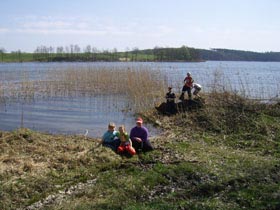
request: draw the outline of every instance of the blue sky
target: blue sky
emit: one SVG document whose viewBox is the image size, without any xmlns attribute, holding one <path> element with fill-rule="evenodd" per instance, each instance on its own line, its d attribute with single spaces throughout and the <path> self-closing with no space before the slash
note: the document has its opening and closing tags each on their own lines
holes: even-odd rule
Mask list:
<svg viewBox="0 0 280 210">
<path fill-rule="evenodd" d="M 0 48 L 5 48 L 8 52 L 18 50 L 32 52 L 40 45 L 57 47 L 78 44 L 82 49 L 89 45 L 100 50 L 104 50 L 116 48 L 120 51 L 135 48 L 144 49 L 158 47 L 179 47 L 183 45 L 191 47 L 207 49 L 214 48 L 223 48 L 256 51 L 260 52 L 275 51 L 280 52 L 280 0 L 136 0 L 28 0 L 2 0 L 0 4 Z"/>
</svg>

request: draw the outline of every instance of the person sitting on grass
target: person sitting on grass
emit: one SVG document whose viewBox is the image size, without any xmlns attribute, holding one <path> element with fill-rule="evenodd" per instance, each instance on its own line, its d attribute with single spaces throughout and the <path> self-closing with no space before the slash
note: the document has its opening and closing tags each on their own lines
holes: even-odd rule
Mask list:
<svg viewBox="0 0 280 210">
<path fill-rule="evenodd" d="M 117 138 L 117 131 L 115 131 L 115 124 L 112 122 L 111 121 L 108 125 L 108 129 L 104 134 L 102 138 L 101 144 L 106 147 L 108 147 L 112 149 L 112 150 L 116 152 L 118 147 L 120 144 L 120 139 Z"/>
<path fill-rule="evenodd" d="M 174 92 L 172 92 L 172 88 L 170 85 L 168 88 L 168 92 L 167 92 L 165 97 L 166 99 L 166 113 L 169 114 L 175 114 L 177 110 L 176 111 L 176 107 L 175 100 L 176 96 Z"/>
<path fill-rule="evenodd" d="M 148 139 L 148 130 L 146 127 L 142 126 L 143 122 L 142 118 L 138 117 L 136 121 L 136 125 L 135 127 L 131 129 L 130 136 L 132 143 L 132 145 L 135 149 L 138 152 L 142 150 L 144 152 L 150 151 L 154 149 L 149 140 Z"/>
<path fill-rule="evenodd" d="M 120 140 L 120 145 L 117 149 L 117 151 L 119 154 L 123 154 L 127 153 L 131 155 L 132 156 L 136 154 L 136 152 L 134 148 L 132 147 L 132 143 L 127 132 L 125 131 L 125 127 L 126 126 L 122 125 L 119 127 L 119 131 L 117 132 L 117 136 Z"/>
</svg>

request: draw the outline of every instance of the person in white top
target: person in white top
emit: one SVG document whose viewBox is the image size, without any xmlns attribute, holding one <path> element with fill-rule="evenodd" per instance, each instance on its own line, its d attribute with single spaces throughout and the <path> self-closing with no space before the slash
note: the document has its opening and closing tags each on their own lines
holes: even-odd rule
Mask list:
<svg viewBox="0 0 280 210">
<path fill-rule="evenodd" d="M 201 85 L 197 83 L 193 83 L 193 86 L 194 90 L 193 95 L 194 95 L 198 97 L 201 97 L 197 94 L 201 91 L 202 87 Z"/>
</svg>

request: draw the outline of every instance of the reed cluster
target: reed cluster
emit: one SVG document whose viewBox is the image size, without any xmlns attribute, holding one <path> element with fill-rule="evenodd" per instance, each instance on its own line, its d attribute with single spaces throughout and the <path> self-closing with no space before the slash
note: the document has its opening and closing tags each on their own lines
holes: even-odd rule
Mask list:
<svg viewBox="0 0 280 210">
<path fill-rule="evenodd" d="M 99 100 L 101 99 L 118 110 L 124 111 L 143 112 L 164 101 L 164 96 L 167 90 L 167 86 L 172 85 L 177 96 L 179 96 L 182 86 L 182 80 L 175 82 L 171 71 L 167 77 L 160 69 L 154 69 L 148 66 L 109 66 L 97 65 L 95 66 L 81 68 L 69 67 L 69 69 L 64 69 L 48 70 L 46 75 L 38 75 L 34 78 L 24 71 L 21 74 L 1 73 L 0 90 L 0 104 L 8 103 L 14 101 L 24 103 L 40 99 L 46 100 L 54 98 L 91 98 L 91 100 Z M 257 100 L 263 100 L 268 99 L 264 96 L 271 92 L 264 84 L 255 85 L 256 90 L 252 90 L 250 83 L 245 77 L 238 79 L 238 75 L 234 83 L 220 71 L 216 70 L 211 77 L 206 75 L 197 75 L 196 81 L 203 85 L 202 93 L 211 94 L 212 99 L 210 101 L 214 102 L 213 97 L 216 93 L 232 93 L 246 98 L 255 91 Z"/>
<path fill-rule="evenodd" d="M 110 97 L 111 99 L 109 103 L 115 104 L 119 110 L 132 110 L 136 112 L 145 110 L 151 108 L 159 98 L 163 97 L 167 85 L 163 75 L 161 74 L 159 70 L 154 70 L 144 67 L 128 67 L 124 68 L 108 67 L 93 67 L 95 68 L 90 68 L 58 70 L 49 71 L 46 78 L 38 80 L 31 80 L 29 76 L 25 74 L 21 75 L 21 78 L 14 82 L 16 80 L 11 80 L 4 83 L 0 84 L 0 96 L 1 102 L 17 101 L 26 102 L 39 99 L 48 99 L 58 97 L 63 97 L 67 98 L 76 97 L 89 97 L 93 98 L 98 95 L 99 96 Z M 120 98 L 126 100 L 121 103 L 117 103 Z"/>
</svg>

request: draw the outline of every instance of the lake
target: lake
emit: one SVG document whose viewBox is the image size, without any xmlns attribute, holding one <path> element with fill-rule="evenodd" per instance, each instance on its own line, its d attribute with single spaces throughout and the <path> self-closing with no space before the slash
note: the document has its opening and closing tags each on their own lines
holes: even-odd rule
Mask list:
<svg viewBox="0 0 280 210">
<path fill-rule="evenodd" d="M 48 80 L 47 76 L 51 71 L 74 69 L 90 69 L 91 67 L 130 68 L 139 67 L 159 71 L 167 82 L 167 84 L 173 86 L 175 93 L 179 94 L 183 84 L 183 80 L 187 72 L 191 72 L 194 80 L 203 86 L 203 91 L 208 92 L 214 89 L 224 89 L 235 92 L 244 96 L 255 99 L 268 100 L 274 98 L 278 98 L 280 91 L 279 85 L 280 77 L 280 63 L 274 62 L 243 62 L 209 61 L 207 62 L 191 63 L 177 62 L 149 63 L 137 62 L 133 63 L 117 62 L 100 62 L 90 63 L 84 62 L 62 63 L 0 63 L 0 88 L 4 95 L 7 87 L 5 84 L 17 83 L 23 80 L 27 76 L 29 81 L 41 81 Z M 76 95 L 69 97 L 55 97 L 41 98 L 30 101 L 8 101 L 4 103 L 0 103 L 0 130 L 13 130 L 20 127 L 25 127 L 40 131 L 53 133 L 70 134 L 84 134 L 87 129 L 90 137 L 101 137 L 107 127 L 108 122 L 114 121 L 117 125 L 124 124 L 128 131 L 135 125 L 133 113 L 124 111 L 127 101 L 122 95 L 108 95 L 96 95 L 88 96 Z M 157 131 L 151 125 L 147 125 L 153 136 Z M 161 101 L 165 101 L 163 97 Z"/>
</svg>

